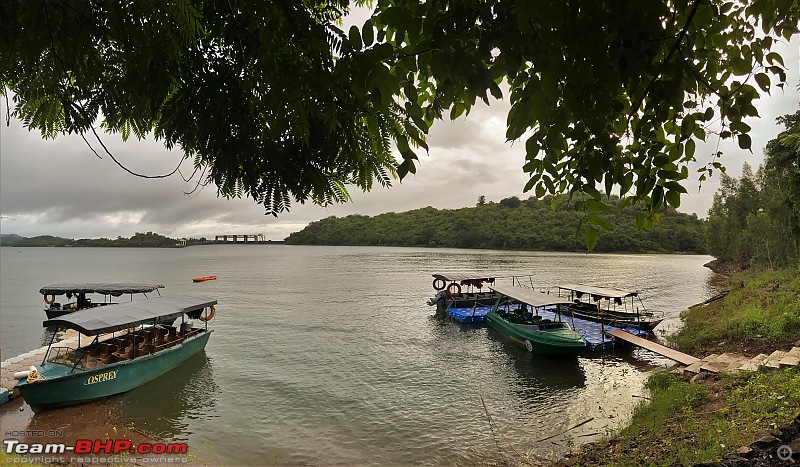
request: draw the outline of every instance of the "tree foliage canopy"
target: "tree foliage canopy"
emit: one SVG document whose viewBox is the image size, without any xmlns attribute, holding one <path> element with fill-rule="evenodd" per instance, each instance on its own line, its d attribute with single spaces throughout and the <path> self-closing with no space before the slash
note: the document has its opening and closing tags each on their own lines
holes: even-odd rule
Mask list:
<svg viewBox="0 0 800 467">
<path fill-rule="evenodd" d="M 498 203 L 489 202 L 468 208 L 440 210 L 430 207 L 399 213 L 388 213 L 372 216 L 352 215 L 340 218 L 330 217 L 312 223 L 300 231 L 292 233 L 285 241 L 289 244 L 409 246 L 471 248 L 518 249 L 545 251 L 586 251 L 586 245 L 580 241 L 589 227 L 585 225 L 576 233 L 574 213 L 569 212 L 567 200 L 555 201 L 558 208 L 553 212 L 551 196 L 547 195 L 542 201 L 532 198 L 523 201 L 516 197 L 505 198 Z M 609 230 L 600 232 L 601 241 L 597 243 L 596 252 L 661 252 L 706 253 L 703 232 L 705 223 L 694 215 L 679 213 L 673 208 L 666 208 L 660 223 L 649 230 L 636 230 L 633 223 L 636 213 L 630 208 L 620 210 L 621 200 L 613 194 L 609 199 Z"/>
<path fill-rule="evenodd" d="M 652 2 L 460 0 L 374 0 L 372 17 L 362 26 L 342 31 L 340 20 L 350 7 L 350 1 L 136 0 L 108 2 L 65 0 L 30 2 L 10 0 L 0 3 L 0 76 L 6 96 L 13 94 L 13 116 L 48 138 L 61 133 L 91 133 L 99 119 L 102 129 L 127 137 L 152 135 L 169 147 L 179 147 L 225 196 L 250 196 L 275 215 L 288 207 L 293 199 L 324 204 L 348 200 L 347 184 L 365 190 L 415 171 L 418 151 L 427 149 L 424 137 L 435 120 L 467 114 L 478 99 L 504 98 L 501 85 L 507 87 L 510 101 L 506 138 L 525 139 L 527 187 L 536 194 L 581 193 L 575 209 L 603 213 L 602 198 L 618 186 L 620 195 L 643 206 L 636 225 L 648 226 L 665 203 L 677 208 L 697 143 L 711 137 L 736 138 L 742 149 L 750 149 L 749 127 L 742 119 L 758 115 L 754 101 L 786 80 L 783 58 L 770 50 L 777 39 L 797 33 L 800 4 L 790 0 L 664 0 Z M 593 229 L 605 226 L 600 215 L 585 216 Z M 702 171 L 721 167 L 715 157 Z"/>
<path fill-rule="evenodd" d="M 764 163 L 755 174 L 746 163 L 742 175 L 738 180 L 723 174 L 719 191 L 715 194 L 706 229 L 706 237 L 710 254 L 722 259 L 731 260 L 747 265 L 764 266 L 775 268 L 791 265 L 800 259 L 800 147 L 792 144 L 792 137 L 800 133 L 800 112 L 779 119 L 787 126 L 786 130 L 768 143 Z"/>
</svg>

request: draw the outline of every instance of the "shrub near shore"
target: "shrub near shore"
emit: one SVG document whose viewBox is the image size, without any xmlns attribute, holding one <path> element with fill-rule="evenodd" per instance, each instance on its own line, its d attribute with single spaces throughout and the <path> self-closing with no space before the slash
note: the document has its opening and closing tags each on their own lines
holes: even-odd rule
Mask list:
<svg viewBox="0 0 800 467">
<path fill-rule="evenodd" d="M 569 460 L 569 465 L 666 466 L 675 464 L 688 465 L 703 462 L 714 462 L 791 422 L 800 415 L 800 372 L 794 368 L 769 372 L 752 372 L 729 375 L 700 382 L 688 382 L 677 375 L 665 372 L 656 373 L 648 381 L 646 386 L 650 391 L 650 400 L 641 402 L 635 409 L 630 424 L 613 438 L 604 440 L 584 449 L 580 455 Z"/>
<path fill-rule="evenodd" d="M 703 305 L 695 305 L 682 314 L 685 326 L 667 339 L 671 345 L 681 351 L 697 356 L 704 356 L 712 353 L 733 352 L 751 356 L 761 353 L 769 353 L 776 349 L 784 350 L 800 339 L 800 273 L 796 270 L 787 270 L 735 275 L 728 279 L 729 294 L 723 299 Z"/>
<path fill-rule="evenodd" d="M 686 465 L 703 462 L 719 462 L 726 455 L 761 438 L 800 417 L 800 371 L 793 369 L 726 374 L 705 379 L 688 381 L 678 375 L 666 372 L 655 373 L 648 380 L 649 399 L 642 402 L 635 408 L 630 424 L 614 436 L 584 448 L 578 456 L 569 459 L 569 465 L 671 465 L 675 463 Z M 692 307 L 683 313 L 684 327 L 668 339 L 673 347 L 696 356 L 726 352 L 753 355 L 791 347 L 800 337 L 800 273 L 796 270 L 738 273 L 728 279 L 729 293 L 722 299 Z M 772 446 L 764 455 L 776 455 Z"/>
</svg>

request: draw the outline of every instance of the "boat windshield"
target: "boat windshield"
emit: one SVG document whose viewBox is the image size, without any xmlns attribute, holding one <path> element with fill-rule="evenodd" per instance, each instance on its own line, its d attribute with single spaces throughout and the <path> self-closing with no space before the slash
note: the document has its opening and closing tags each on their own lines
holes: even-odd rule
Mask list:
<svg viewBox="0 0 800 467">
<path fill-rule="evenodd" d="M 82 371 L 95 367 L 101 364 L 101 362 L 88 354 L 87 352 L 82 349 L 75 349 L 68 347 L 51 347 L 49 355 L 48 362 L 69 366 Z"/>
</svg>

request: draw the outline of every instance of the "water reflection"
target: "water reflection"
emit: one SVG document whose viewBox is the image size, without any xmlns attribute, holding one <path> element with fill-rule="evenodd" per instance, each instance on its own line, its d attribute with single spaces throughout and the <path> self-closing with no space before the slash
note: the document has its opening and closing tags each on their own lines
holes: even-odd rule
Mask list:
<svg viewBox="0 0 800 467">
<path fill-rule="evenodd" d="M 216 399 L 220 389 L 214 379 L 213 368 L 210 358 L 203 351 L 185 361 L 181 365 L 147 384 L 124 394 L 122 402 L 122 410 L 125 418 L 133 422 L 135 427 L 143 430 L 161 439 L 186 440 L 191 433 L 186 419 L 199 419 L 216 417 L 215 413 Z"/>
<path fill-rule="evenodd" d="M 586 378 L 584 371 L 578 359 L 574 356 L 542 355 L 535 354 L 506 341 L 499 333 L 488 327 L 488 335 L 490 339 L 501 345 L 519 376 L 517 380 L 518 386 L 517 391 L 520 396 L 541 400 L 541 392 L 556 390 L 578 389 L 585 386 Z"/>
</svg>

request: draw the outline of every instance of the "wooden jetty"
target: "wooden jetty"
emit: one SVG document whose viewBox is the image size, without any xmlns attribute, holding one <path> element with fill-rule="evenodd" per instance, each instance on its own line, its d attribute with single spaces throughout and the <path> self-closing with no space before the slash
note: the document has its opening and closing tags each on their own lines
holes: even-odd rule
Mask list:
<svg viewBox="0 0 800 467">
<path fill-rule="evenodd" d="M 631 343 L 683 364 L 690 365 L 700 362 L 700 359 L 665 346 L 634 335 L 622 330 L 606 330 L 605 334 Z"/>
</svg>

